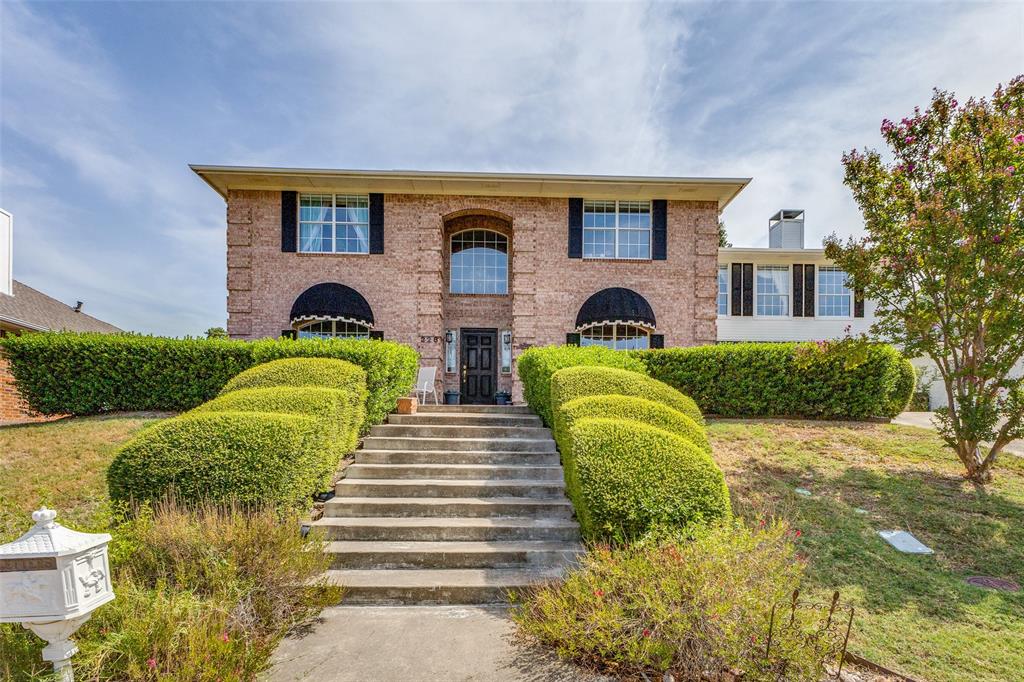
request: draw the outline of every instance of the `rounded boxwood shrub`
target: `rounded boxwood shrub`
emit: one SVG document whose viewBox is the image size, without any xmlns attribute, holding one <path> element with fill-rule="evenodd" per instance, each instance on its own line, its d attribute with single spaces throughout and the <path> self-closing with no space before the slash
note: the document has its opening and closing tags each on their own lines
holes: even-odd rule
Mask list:
<svg viewBox="0 0 1024 682">
<path fill-rule="evenodd" d="M 599 346 L 582 347 L 565 345 L 531 348 L 523 352 L 516 361 L 517 370 L 524 387 L 524 396 L 529 406 L 551 427 L 554 423 L 554 415 L 550 402 L 551 397 L 550 384 L 552 375 L 560 369 L 577 366 L 602 366 L 622 368 L 642 373 L 646 372 L 644 362 L 626 353 Z"/>
<path fill-rule="evenodd" d="M 570 432 L 572 447 L 569 454 L 562 453 L 565 466 L 567 491 L 574 504 L 583 534 L 589 538 L 605 536 L 615 539 L 631 539 L 659 526 L 686 528 L 724 518 L 731 515 L 729 497 L 723 474 L 708 453 L 684 438 L 664 430 L 634 421 L 603 418 L 585 418 L 577 421 Z"/>
<path fill-rule="evenodd" d="M 320 420 L 331 433 L 331 440 L 340 457 L 352 451 L 356 445 L 359 429 L 365 417 L 364 407 L 357 394 L 332 388 L 310 387 L 275 387 L 242 389 L 222 395 L 196 408 L 192 413 L 217 412 L 268 412 L 305 415 Z"/>
<path fill-rule="evenodd" d="M 575 422 L 581 419 L 593 417 L 615 418 L 635 421 L 659 428 L 681 436 L 700 448 L 710 453 L 711 449 L 704 427 L 682 412 L 655 401 L 633 396 L 615 395 L 594 395 L 573 399 L 561 405 L 555 416 L 554 436 L 561 450 L 571 449 L 569 434 Z"/>
<path fill-rule="evenodd" d="M 242 372 L 228 381 L 219 394 L 223 395 L 242 389 L 280 387 L 284 386 L 299 387 L 312 386 L 342 390 L 358 397 L 360 401 L 365 403 L 367 393 L 365 372 L 359 367 L 349 362 L 334 359 L 306 357 L 276 360 L 257 365 Z"/>
<path fill-rule="evenodd" d="M 382 423 L 386 417 L 396 406 L 398 398 L 406 395 L 412 390 L 418 370 L 419 354 L 410 346 L 395 342 L 363 339 L 315 339 L 295 340 L 263 340 L 249 343 L 255 363 L 263 363 L 278 359 L 294 357 L 317 357 L 341 359 L 360 366 L 366 374 L 366 387 L 368 391 L 366 402 L 366 417 L 360 432 L 367 432 L 372 425 Z"/>
<path fill-rule="evenodd" d="M 640 397 L 661 403 L 681 412 L 700 424 L 704 423 L 703 415 L 693 400 L 670 386 L 641 373 L 610 367 L 593 367 L 582 366 L 560 369 L 551 376 L 551 395 L 550 400 L 553 410 L 557 411 L 561 405 L 573 399 L 585 396 L 610 394 Z"/>
<path fill-rule="evenodd" d="M 301 506 L 315 492 L 326 486 L 338 463 L 336 450 L 329 443 L 330 434 L 316 418 L 295 414 L 244 412 L 194 412 L 165 421 L 144 430 L 118 451 L 106 474 L 111 500 L 136 501 L 155 500 L 171 495 L 185 502 L 234 500 L 243 504 L 270 505 L 283 509 Z"/>
</svg>

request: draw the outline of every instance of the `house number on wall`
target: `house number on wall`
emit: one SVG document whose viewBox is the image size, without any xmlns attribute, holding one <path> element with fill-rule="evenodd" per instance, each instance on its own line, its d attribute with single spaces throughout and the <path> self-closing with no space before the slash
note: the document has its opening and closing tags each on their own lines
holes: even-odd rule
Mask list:
<svg viewBox="0 0 1024 682">
<path fill-rule="evenodd" d="M 434 343 L 441 343 L 444 339 L 440 336 L 420 336 L 419 339 L 421 344 Z"/>
</svg>

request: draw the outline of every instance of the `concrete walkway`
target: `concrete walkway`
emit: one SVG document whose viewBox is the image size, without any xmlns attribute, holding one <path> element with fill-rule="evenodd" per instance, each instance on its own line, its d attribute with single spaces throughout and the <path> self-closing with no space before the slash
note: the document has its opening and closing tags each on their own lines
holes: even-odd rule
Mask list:
<svg viewBox="0 0 1024 682">
<path fill-rule="evenodd" d="M 504 606 L 336 606 L 322 611 L 322 620 L 307 632 L 284 640 L 274 654 L 274 666 L 264 678 L 269 682 L 292 682 L 303 680 L 322 682 L 460 681 L 555 682 L 595 682 L 601 678 L 583 673 L 573 666 L 560 662 L 547 652 L 513 642 L 514 627 Z"/>
<path fill-rule="evenodd" d="M 893 419 L 892 423 L 901 425 L 910 426 L 935 430 L 935 426 L 933 422 L 935 412 L 903 412 Z M 1002 451 L 1006 453 L 1024 457 L 1024 440 L 1013 440 Z"/>
</svg>

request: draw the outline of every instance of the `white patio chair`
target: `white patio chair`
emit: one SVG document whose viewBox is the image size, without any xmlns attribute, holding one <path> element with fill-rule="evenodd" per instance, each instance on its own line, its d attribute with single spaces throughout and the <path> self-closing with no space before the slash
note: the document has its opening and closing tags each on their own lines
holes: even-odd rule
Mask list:
<svg viewBox="0 0 1024 682">
<path fill-rule="evenodd" d="M 426 397 L 429 392 L 433 395 L 435 404 L 438 404 L 438 398 L 435 384 L 436 372 L 436 367 L 420 367 L 416 381 L 415 392 L 420 400 L 421 404 L 426 404 Z"/>
</svg>

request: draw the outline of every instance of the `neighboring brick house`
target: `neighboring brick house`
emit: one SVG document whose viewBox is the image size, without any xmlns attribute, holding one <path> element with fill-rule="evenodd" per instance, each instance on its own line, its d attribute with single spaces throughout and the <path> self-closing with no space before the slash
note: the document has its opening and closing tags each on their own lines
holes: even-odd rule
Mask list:
<svg viewBox="0 0 1024 682">
<path fill-rule="evenodd" d="M 424 365 L 437 367 L 438 388 L 460 390 L 464 402 L 491 402 L 496 391 L 510 391 L 517 401 L 522 395 L 514 369 L 515 357 L 529 346 L 561 343 L 600 344 L 618 347 L 683 346 L 715 342 L 719 213 L 745 186 L 749 179 L 675 178 L 379 171 L 351 171 L 196 166 L 192 169 L 222 196 L 227 202 L 227 329 L 232 338 L 255 339 L 286 334 L 372 336 L 408 343 L 419 351 Z"/>
<path fill-rule="evenodd" d="M 12 278 L 12 272 L 12 219 L 9 213 L 0 210 L 0 337 L 42 331 L 91 331 L 107 333 L 121 332 L 119 328 L 83 313 L 81 301 L 73 308 Z M 6 359 L 0 356 L 0 422 L 32 420 L 41 418 L 31 412 L 18 393 Z"/>
</svg>

